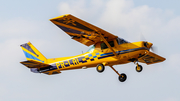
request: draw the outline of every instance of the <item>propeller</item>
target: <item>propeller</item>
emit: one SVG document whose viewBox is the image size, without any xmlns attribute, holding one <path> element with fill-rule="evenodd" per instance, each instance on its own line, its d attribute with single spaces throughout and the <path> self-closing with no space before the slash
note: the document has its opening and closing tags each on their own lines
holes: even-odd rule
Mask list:
<svg viewBox="0 0 180 101">
<path fill-rule="evenodd" d="M 144 41 L 144 46 L 147 47 L 148 45 L 148 41 L 147 43 L 146 39 L 142 33 L 141 34 L 141 40 Z M 153 52 L 157 52 L 157 47 L 152 45 L 149 49 L 149 50 Z"/>
<path fill-rule="evenodd" d="M 150 49 L 152 52 L 156 52 L 157 54 L 157 47 L 155 46 L 151 46 Z"/>
</svg>

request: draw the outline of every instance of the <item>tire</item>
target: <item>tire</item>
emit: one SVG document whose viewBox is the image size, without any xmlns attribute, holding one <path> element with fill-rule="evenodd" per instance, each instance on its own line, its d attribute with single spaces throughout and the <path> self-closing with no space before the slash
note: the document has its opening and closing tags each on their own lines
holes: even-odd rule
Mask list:
<svg viewBox="0 0 180 101">
<path fill-rule="evenodd" d="M 105 69 L 104 65 L 102 64 L 98 64 L 96 68 L 96 70 L 100 73 L 102 73 Z"/>
<path fill-rule="evenodd" d="M 120 77 L 119 75 L 119 78 L 118 78 L 120 82 L 122 82 L 126 81 L 127 77 L 126 74 L 122 73 Z"/>
<path fill-rule="evenodd" d="M 137 72 L 141 72 L 143 69 L 144 68 L 140 65 L 138 65 L 137 67 L 136 65 L 136 70 Z"/>
</svg>

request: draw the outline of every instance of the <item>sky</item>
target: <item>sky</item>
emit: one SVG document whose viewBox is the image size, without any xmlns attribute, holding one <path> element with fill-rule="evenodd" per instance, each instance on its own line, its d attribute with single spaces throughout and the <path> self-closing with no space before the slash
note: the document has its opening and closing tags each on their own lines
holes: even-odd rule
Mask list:
<svg viewBox="0 0 180 101">
<path fill-rule="evenodd" d="M 0 60 L 1 64 L 0 69 L 0 101 L 79 101 L 120 101 L 118 100 L 127 101 L 180 101 L 180 79 L 179 81 L 180 73 L 180 67 L 179 63 L 180 57 L 180 48 L 178 44 L 180 41 L 180 11 L 179 0 L 149 0 L 151 1 L 143 0 L 53 0 L 49 1 L 39 0 L 0 0 L 0 47 Z M 156 53 L 166 58 L 164 62 L 151 65 L 140 63 L 143 67 L 143 70 L 140 74 L 135 71 L 135 65 L 132 63 L 114 66 L 119 73 L 127 73 L 127 81 L 122 83 L 118 81 L 118 76 L 111 68 L 106 67 L 104 73 L 98 73 L 95 68 L 64 71 L 61 74 L 48 76 L 50 75 L 32 73 L 29 69 L 19 63 L 21 61 L 25 61 L 26 59 L 23 52 L 19 46 L 29 41 L 47 58 L 74 56 L 86 51 L 90 48 L 73 40 L 64 32 L 48 20 L 50 19 L 65 14 L 71 14 L 77 17 L 101 28 L 113 34 L 132 42 L 144 40 L 152 42 L 154 47 L 156 47 Z"/>
</svg>

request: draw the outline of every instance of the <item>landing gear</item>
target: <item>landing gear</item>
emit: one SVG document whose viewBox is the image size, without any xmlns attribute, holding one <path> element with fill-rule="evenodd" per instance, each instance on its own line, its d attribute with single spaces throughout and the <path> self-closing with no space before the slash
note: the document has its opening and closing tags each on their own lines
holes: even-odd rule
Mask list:
<svg viewBox="0 0 180 101">
<path fill-rule="evenodd" d="M 137 66 L 136 65 L 136 70 L 137 72 L 141 72 L 143 69 L 143 67 L 137 63 L 139 62 L 137 61 L 135 62 L 134 62 Z"/>
<path fill-rule="evenodd" d="M 126 74 L 122 73 L 123 74 L 119 74 L 118 71 L 117 71 L 111 66 L 110 66 L 119 76 L 119 78 L 118 78 L 120 82 L 122 82 L 126 81 L 127 77 Z"/>
<path fill-rule="evenodd" d="M 102 64 L 98 64 L 96 68 L 96 70 L 100 73 L 102 73 L 105 69 L 104 65 Z"/>
<path fill-rule="evenodd" d="M 120 76 L 118 78 L 120 82 L 122 82 L 126 81 L 127 77 L 125 73 L 123 73 L 119 74 L 118 71 L 117 71 L 112 67 L 114 66 L 109 66 Z M 104 65 L 102 64 L 98 64 L 96 68 L 99 73 L 102 73 L 105 69 Z M 143 67 L 142 66 L 138 64 L 138 61 L 134 61 L 134 64 L 138 65 L 136 66 L 136 70 L 137 72 L 141 72 L 143 69 Z"/>
<path fill-rule="evenodd" d="M 120 82 L 124 82 L 127 78 L 126 74 L 122 73 L 123 74 L 119 74 L 118 71 L 116 71 L 111 65 L 110 67 L 120 76 L 118 78 Z M 96 66 L 96 70 L 100 73 L 102 73 L 105 69 L 104 65 L 103 64 L 99 64 Z"/>
<path fill-rule="evenodd" d="M 136 71 L 139 72 L 140 72 L 144 69 L 143 68 L 141 65 L 137 65 L 136 67 Z"/>
<path fill-rule="evenodd" d="M 126 74 L 122 73 L 119 77 L 119 81 L 124 82 L 127 78 Z"/>
</svg>

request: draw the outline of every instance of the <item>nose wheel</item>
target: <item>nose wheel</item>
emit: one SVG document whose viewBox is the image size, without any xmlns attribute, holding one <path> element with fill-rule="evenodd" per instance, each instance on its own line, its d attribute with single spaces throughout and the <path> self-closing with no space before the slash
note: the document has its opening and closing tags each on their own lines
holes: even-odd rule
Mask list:
<svg viewBox="0 0 180 101">
<path fill-rule="evenodd" d="M 137 63 L 139 62 L 137 61 L 135 61 L 134 64 L 136 64 L 136 68 L 135 68 L 137 72 L 141 72 L 143 69 L 143 67 Z"/>
<path fill-rule="evenodd" d="M 143 67 L 141 65 L 137 64 L 136 69 L 137 72 L 141 72 L 143 69 Z"/>
</svg>

